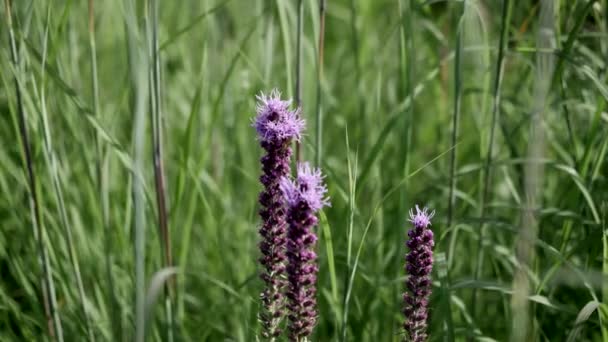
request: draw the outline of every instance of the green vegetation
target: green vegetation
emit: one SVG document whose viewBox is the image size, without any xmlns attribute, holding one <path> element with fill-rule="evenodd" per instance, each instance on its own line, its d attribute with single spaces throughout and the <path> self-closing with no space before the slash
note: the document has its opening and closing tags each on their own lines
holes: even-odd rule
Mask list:
<svg viewBox="0 0 608 342">
<path fill-rule="evenodd" d="M 459 1 L 411 0 L 248 0 L 114 0 L 64 1 L 2 0 L 0 39 L 0 341 L 255 341 L 259 337 L 258 208 L 260 149 L 250 122 L 255 114 L 255 95 L 276 88 L 301 103 L 308 128 L 298 154 L 322 166 L 332 205 L 320 214 L 318 299 L 320 316 L 311 341 L 398 341 L 403 338 L 402 295 L 406 278 L 404 263 L 408 210 L 416 203 L 437 210 L 432 225 L 436 240 L 429 328 L 431 340 L 530 341 L 608 341 L 608 0 L 463 0 Z"/>
</svg>

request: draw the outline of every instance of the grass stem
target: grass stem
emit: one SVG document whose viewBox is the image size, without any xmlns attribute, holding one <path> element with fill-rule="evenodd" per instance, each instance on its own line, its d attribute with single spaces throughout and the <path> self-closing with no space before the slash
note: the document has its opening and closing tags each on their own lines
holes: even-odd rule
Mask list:
<svg viewBox="0 0 608 342">
<path fill-rule="evenodd" d="M 46 245 L 46 233 L 42 220 L 39 196 L 38 196 L 36 176 L 32 154 L 32 148 L 27 128 L 27 120 L 23 102 L 21 86 L 18 77 L 20 66 L 19 53 L 17 47 L 15 35 L 12 23 L 12 9 L 10 0 L 5 0 L 5 13 L 9 31 L 9 38 L 11 61 L 14 68 L 14 82 L 20 138 L 23 155 L 23 161 L 26 171 L 29 190 L 29 198 L 31 217 L 34 237 L 37 243 L 37 249 L 39 261 L 42 270 L 41 283 L 44 310 L 47 326 L 47 330 L 51 339 L 58 341 L 63 341 L 63 333 L 61 320 L 57 308 L 57 302 L 53 277 L 52 276 L 52 269 Z"/>
<path fill-rule="evenodd" d="M 161 76 L 160 55 L 158 33 L 158 26 L 159 4 L 156 0 L 149 0 L 148 6 L 150 22 L 150 27 L 148 31 L 149 36 L 150 72 L 149 78 L 150 86 L 150 100 L 152 124 L 152 136 L 153 162 L 157 211 L 158 227 L 163 258 L 162 262 L 164 268 L 168 268 L 172 267 L 172 262 L 171 239 L 169 229 L 166 198 L 166 181 L 164 172 L 163 155 L 162 123 L 163 119 L 161 97 Z M 173 341 L 173 336 L 172 293 L 173 283 L 171 280 L 164 283 L 165 289 L 165 305 L 166 325 L 166 340 L 170 342 Z"/>
<path fill-rule="evenodd" d="M 108 296 L 110 320 L 112 323 L 111 331 L 115 340 L 119 340 L 119 335 L 122 330 L 122 322 L 116 298 L 113 271 L 112 271 L 114 259 L 112 249 L 112 232 L 109 220 L 109 198 L 107 180 L 107 171 L 101 137 L 99 135 L 98 130 L 94 130 L 96 157 L 96 178 L 101 216 L 100 226 L 104 232 L 104 240 L 105 268 L 108 287 Z M 91 89 L 93 101 L 93 115 L 99 119 L 100 115 L 98 74 L 97 67 L 97 56 L 95 26 L 95 0 L 88 0 L 88 22 L 89 46 L 91 69 Z"/>
<path fill-rule="evenodd" d="M 483 223 L 485 218 L 487 205 L 490 199 L 491 169 L 493 158 L 496 128 L 500 113 L 501 87 L 503 75 L 504 63 L 504 58 L 507 48 L 508 36 L 512 7 L 512 0 L 504 0 L 503 2 L 500 37 L 493 86 L 493 100 L 489 138 L 484 166 L 482 190 L 482 196 L 480 202 L 480 216 L 481 224 L 477 249 L 477 259 L 475 267 L 474 280 L 478 280 L 481 274 L 483 266 L 483 244 L 486 232 L 486 225 Z M 473 289 L 471 300 L 471 313 L 476 316 L 477 289 Z"/>
<path fill-rule="evenodd" d="M 317 51 L 318 52 L 317 59 L 317 73 L 316 96 L 316 120 L 315 143 L 316 150 L 315 155 L 317 167 L 321 165 L 322 153 L 323 117 L 322 98 L 323 67 L 325 36 L 325 28 L 326 0 L 319 0 L 319 31 Z"/>
<path fill-rule="evenodd" d="M 135 342 L 144 342 L 146 338 L 146 238 L 145 188 L 143 181 L 145 142 L 145 131 L 146 127 L 145 114 L 147 110 L 148 98 L 148 68 L 149 62 L 145 50 L 145 45 L 141 43 L 141 36 L 136 13 L 136 0 L 124 2 L 125 20 L 129 62 L 129 73 L 133 97 L 131 110 L 133 117 L 132 131 L 133 157 L 133 167 L 131 171 L 131 193 L 133 200 L 134 259 L 135 277 L 134 299 Z"/>
<path fill-rule="evenodd" d="M 50 121 L 48 115 L 46 97 L 46 72 L 48 45 L 48 37 L 50 22 L 50 7 L 47 7 L 47 13 L 44 36 L 42 58 L 42 71 L 40 92 L 40 110 L 41 116 L 45 157 L 46 162 L 51 175 L 53 188 L 58 207 L 60 222 L 64 232 L 64 237 L 67 248 L 69 260 L 73 269 L 80 305 L 82 311 L 85 330 L 89 341 L 95 341 L 95 337 L 91 325 L 89 315 L 87 308 L 85 291 L 80 270 L 80 264 L 76 250 L 72 233 L 72 228 L 69 223 L 63 194 L 62 185 L 59 174 L 57 157 L 53 147 L 51 135 Z"/>
<path fill-rule="evenodd" d="M 296 107 L 301 108 L 302 112 L 301 113 L 302 117 L 304 112 L 302 108 L 302 49 L 303 27 L 303 21 L 304 9 L 303 0 L 298 0 L 297 5 L 297 22 L 296 55 L 296 66 L 295 89 L 295 101 Z M 301 144 L 298 140 L 296 143 L 296 161 L 300 162 L 302 160 L 301 151 Z"/>
<path fill-rule="evenodd" d="M 515 243 L 518 264 L 513 278 L 513 295 L 511 299 L 512 320 L 510 341 L 534 340 L 538 338 L 533 321 L 530 315 L 530 307 L 529 298 L 531 291 L 531 280 L 527 277 L 535 262 L 535 242 L 538 236 L 539 212 L 541 205 L 544 176 L 543 165 L 540 161 L 545 157 L 545 140 L 543 122 L 550 103 L 551 78 L 554 73 L 554 57 L 552 53 L 548 52 L 555 42 L 555 23 L 554 0 L 542 0 L 540 5 L 539 20 L 536 42 L 537 47 L 534 90 L 528 145 L 524 182 L 525 202 L 522 209 L 522 224 Z"/>
<path fill-rule="evenodd" d="M 458 27 L 456 31 L 455 59 L 454 64 L 454 97 L 452 119 L 450 147 L 449 178 L 449 188 L 447 214 L 446 229 L 450 229 L 453 223 L 454 209 L 456 202 L 456 179 L 455 175 L 457 166 L 457 150 L 456 145 L 459 129 L 459 125 L 462 97 L 462 48 L 463 40 L 462 38 L 464 26 L 462 24 L 462 20 L 466 11 L 467 1 L 463 0 L 461 13 L 458 19 Z M 447 256 L 452 256 L 448 245 Z M 452 238 L 456 235 L 452 232 Z M 448 259 L 448 263 L 452 262 Z"/>
</svg>

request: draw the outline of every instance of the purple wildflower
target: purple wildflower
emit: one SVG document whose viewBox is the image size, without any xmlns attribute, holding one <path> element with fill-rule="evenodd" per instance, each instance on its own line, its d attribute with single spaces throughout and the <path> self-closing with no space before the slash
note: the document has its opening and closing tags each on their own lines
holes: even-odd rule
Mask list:
<svg viewBox="0 0 608 342">
<path fill-rule="evenodd" d="M 261 294 L 262 308 L 260 312 L 260 319 L 262 326 L 262 335 L 266 338 L 273 339 L 281 334 L 279 326 L 283 316 L 284 300 L 282 291 L 285 284 L 286 216 L 285 205 L 280 187 L 280 179 L 290 174 L 290 159 L 292 151 L 290 146 L 293 140 L 299 140 L 304 123 L 298 116 L 299 110 L 293 111 L 289 109 L 291 101 L 281 101 L 279 91 L 273 90 L 269 96 L 262 94 L 258 96 L 257 115 L 252 125 L 256 128 L 261 146 L 267 153 L 261 158 L 262 172 L 260 180 L 264 187 L 259 197 L 261 208 L 259 213 L 263 222 L 259 231 L 261 239 L 259 246 L 261 256 L 259 260 L 263 268 L 260 276 L 265 283 L 265 288 Z"/>
<path fill-rule="evenodd" d="M 316 301 L 316 283 L 318 268 L 316 261 L 317 256 L 314 250 L 317 241 L 317 237 L 313 229 L 317 224 L 318 220 L 315 214 L 324 206 L 330 206 L 329 199 L 324 195 L 328 192 L 322 181 L 323 177 L 319 169 L 313 169 L 306 163 L 298 165 L 297 176 L 294 181 L 286 177 L 281 181 L 281 188 L 288 206 L 287 217 L 288 226 L 287 239 L 287 255 L 288 263 L 287 267 L 288 283 L 287 295 L 289 314 L 289 337 L 291 341 L 301 341 L 311 334 L 317 320 Z"/>
<path fill-rule="evenodd" d="M 427 332 L 426 334 L 428 310 L 427 308 L 431 289 L 431 280 L 430 275 L 432 270 L 433 258 L 433 254 L 432 249 L 434 245 L 433 232 L 428 228 L 431 224 L 430 220 L 434 215 L 434 211 L 429 213 L 427 207 L 422 210 L 416 205 L 416 214 L 410 209 L 410 217 L 409 221 L 413 223 L 414 227 L 408 233 L 408 237 L 407 246 L 410 251 L 406 257 L 406 270 L 409 276 L 406 284 L 407 290 L 403 297 L 405 304 L 404 312 L 405 316 L 405 322 L 404 326 L 406 334 L 406 341 L 421 342 L 427 340 Z"/>
<path fill-rule="evenodd" d="M 304 128 L 305 124 L 303 120 L 299 118 L 300 112 L 299 108 L 294 111 L 288 109 L 293 101 L 289 100 L 284 101 L 280 99 L 280 94 L 276 89 L 271 92 L 270 96 L 264 95 L 263 93 L 256 97 L 258 101 L 257 111 L 257 115 L 254 121 L 253 125 L 256 129 L 260 141 L 265 142 L 273 142 L 284 141 L 294 139 L 299 142 L 301 133 Z"/>
</svg>

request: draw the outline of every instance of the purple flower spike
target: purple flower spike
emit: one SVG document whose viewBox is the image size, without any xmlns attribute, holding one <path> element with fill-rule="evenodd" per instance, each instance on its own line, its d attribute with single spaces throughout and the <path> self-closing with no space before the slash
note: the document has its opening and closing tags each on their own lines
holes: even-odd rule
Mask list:
<svg viewBox="0 0 608 342">
<path fill-rule="evenodd" d="M 298 117 L 299 110 L 293 111 L 289 109 L 291 101 L 281 101 L 279 92 L 275 90 L 268 96 L 262 94 L 258 96 L 257 115 L 253 124 L 256 129 L 261 146 L 267 153 L 261 158 L 262 172 L 260 180 L 264 187 L 259 197 L 261 208 L 259 213 L 262 220 L 262 224 L 259 230 L 261 241 L 259 245 L 261 256 L 259 260 L 263 268 L 261 277 L 265 284 L 265 288 L 261 294 L 262 308 L 260 312 L 260 319 L 262 326 L 262 336 L 272 340 L 282 334 L 279 326 L 284 316 L 284 304 L 283 289 L 285 285 L 286 217 L 285 205 L 280 187 L 280 181 L 290 173 L 291 144 L 293 140 L 299 140 L 304 124 Z"/>
<path fill-rule="evenodd" d="M 433 254 L 432 249 L 434 245 L 433 232 L 428 228 L 431 224 L 430 220 L 434 215 L 434 211 L 429 213 L 427 207 L 422 210 L 416 205 L 416 212 L 410 211 L 410 221 L 414 226 L 408 233 L 409 238 L 406 244 L 410 251 L 406 256 L 406 270 L 409 276 L 406 283 L 407 290 L 403 297 L 405 305 L 404 312 L 405 318 L 405 322 L 404 326 L 406 334 L 405 341 L 418 342 L 426 341 L 427 337 L 426 329 L 427 331 L 428 303 L 431 290 L 431 275 L 433 260 Z"/>
<path fill-rule="evenodd" d="M 317 320 L 316 301 L 316 283 L 318 268 L 316 261 L 317 256 L 314 250 L 316 245 L 317 237 L 313 229 L 317 224 L 318 220 L 315 214 L 324 206 L 330 206 L 329 200 L 326 196 L 327 190 L 322 181 L 323 177 L 319 169 L 313 169 L 307 164 L 299 164 L 296 180 L 292 180 L 286 177 L 281 180 L 281 187 L 288 207 L 287 216 L 288 227 L 287 238 L 287 255 L 288 263 L 287 267 L 288 283 L 287 295 L 289 314 L 289 337 L 291 341 L 302 341 L 311 334 Z"/>
</svg>

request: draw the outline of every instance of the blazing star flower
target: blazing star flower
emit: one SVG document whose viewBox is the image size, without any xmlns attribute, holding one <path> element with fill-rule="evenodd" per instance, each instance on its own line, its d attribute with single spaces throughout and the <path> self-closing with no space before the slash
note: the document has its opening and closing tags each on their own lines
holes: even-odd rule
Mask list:
<svg viewBox="0 0 608 342">
<path fill-rule="evenodd" d="M 299 140 L 305 123 L 298 117 L 299 109 L 294 111 L 289 109 L 291 101 L 281 101 L 279 92 L 275 90 L 268 96 L 262 94 L 258 96 L 257 115 L 252 125 L 256 129 L 261 146 L 267 153 L 261 158 L 262 172 L 260 180 L 264 187 L 259 197 L 261 208 L 259 213 L 262 220 L 262 224 L 259 230 L 261 241 L 259 245 L 261 256 L 259 260 L 262 266 L 261 277 L 265 284 L 265 288 L 261 294 L 262 308 L 260 315 L 263 336 L 271 340 L 280 335 L 281 331 L 279 327 L 283 317 L 284 302 L 283 289 L 285 285 L 286 217 L 286 210 L 280 186 L 281 179 L 290 173 L 291 144 L 293 140 Z"/>
<path fill-rule="evenodd" d="M 427 207 L 422 210 L 416 205 L 416 212 L 410 211 L 410 217 L 409 221 L 413 223 L 414 227 L 408 232 L 408 237 L 407 246 L 410 250 L 406 257 L 406 270 L 409 276 L 406 284 L 407 290 L 403 296 L 405 304 L 404 312 L 405 318 L 405 322 L 404 326 L 406 334 L 405 341 L 422 342 L 427 339 L 426 328 L 427 330 L 428 302 L 431 291 L 431 280 L 430 275 L 432 270 L 433 258 L 433 254 L 432 249 L 434 245 L 433 232 L 428 228 L 431 224 L 430 220 L 434 215 L 434 211 L 429 213 Z"/>
<path fill-rule="evenodd" d="M 329 200 L 326 196 L 327 190 L 322 181 L 323 177 L 319 169 L 313 169 L 306 163 L 298 165 L 297 176 L 295 180 L 284 177 L 281 182 L 281 187 L 288 207 L 287 216 L 288 227 L 287 238 L 287 256 L 288 262 L 287 267 L 288 283 L 287 294 L 289 314 L 289 337 L 291 341 L 302 341 L 311 334 L 317 320 L 316 301 L 316 283 L 318 268 L 316 261 L 317 256 L 314 250 L 317 239 L 314 229 L 318 221 L 316 214 L 323 206 L 330 206 Z"/>
<path fill-rule="evenodd" d="M 279 92 L 276 89 L 271 92 L 270 96 L 264 95 L 263 93 L 256 97 L 258 101 L 257 110 L 257 115 L 254 121 L 253 125 L 257 131 L 259 140 L 263 142 L 274 142 L 294 139 L 299 142 L 305 123 L 300 117 L 300 108 L 293 111 L 289 109 L 292 102 L 291 100 L 281 100 Z"/>
</svg>

